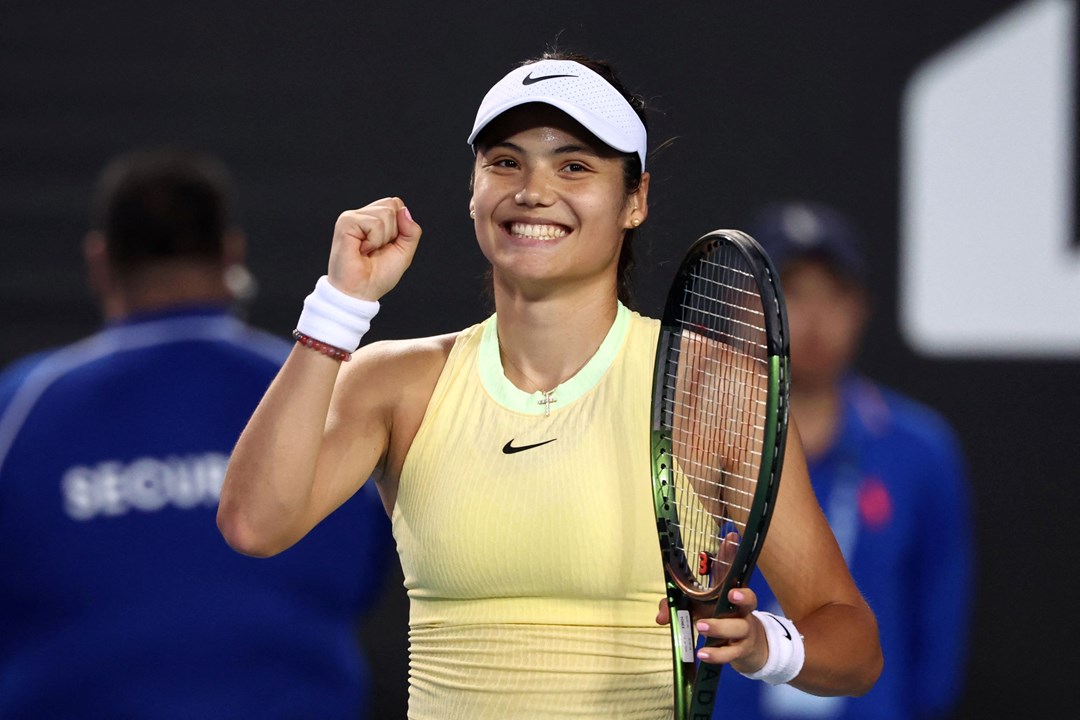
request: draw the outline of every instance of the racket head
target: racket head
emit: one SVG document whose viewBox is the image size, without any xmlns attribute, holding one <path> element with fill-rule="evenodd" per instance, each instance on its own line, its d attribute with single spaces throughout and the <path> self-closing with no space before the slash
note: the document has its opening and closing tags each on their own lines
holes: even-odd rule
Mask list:
<svg viewBox="0 0 1080 720">
<path fill-rule="evenodd" d="M 736 230 L 716 230 L 698 239 L 688 251 L 672 283 L 662 319 L 654 375 L 652 419 L 653 490 L 658 532 L 666 576 L 684 596 L 700 602 L 725 601 L 727 590 L 747 583 L 764 540 L 776 495 L 786 439 L 789 396 L 787 318 L 778 275 L 766 253 L 751 236 Z"/>
</svg>

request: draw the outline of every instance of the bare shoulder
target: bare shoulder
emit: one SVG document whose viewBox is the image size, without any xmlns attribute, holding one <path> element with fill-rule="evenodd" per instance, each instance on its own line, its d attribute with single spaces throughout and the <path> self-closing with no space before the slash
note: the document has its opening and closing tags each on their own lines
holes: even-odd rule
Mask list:
<svg viewBox="0 0 1080 720">
<path fill-rule="evenodd" d="M 366 366 L 390 373 L 392 372 L 413 373 L 435 364 L 441 369 L 459 333 L 451 333 L 442 335 L 428 337 L 378 341 L 362 347 L 353 355 L 355 363 L 349 363 L 355 367 Z"/>
<path fill-rule="evenodd" d="M 376 436 L 383 437 L 382 456 L 375 474 L 384 503 L 390 512 L 396 498 L 397 481 L 405 458 L 422 421 L 441 373 L 459 333 L 402 340 L 381 341 L 361 347 L 341 371 L 335 391 L 335 408 L 346 424 L 359 428 L 370 422 L 377 425 Z"/>
<path fill-rule="evenodd" d="M 381 341 L 361 347 L 353 356 L 352 361 L 344 365 L 338 381 L 340 389 L 349 394 L 361 388 L 366 396 L 385 408 L 404 410 L 402 406 L 420 402 L 422 411 L 428 401 L 456 338 L 457 333 L 429 337 Z"/>
</svg>

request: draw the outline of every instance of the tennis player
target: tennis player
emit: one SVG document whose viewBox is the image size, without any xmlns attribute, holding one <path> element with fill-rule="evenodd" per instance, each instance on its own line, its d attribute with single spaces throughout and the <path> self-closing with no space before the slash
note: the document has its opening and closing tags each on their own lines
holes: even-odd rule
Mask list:
<svg viewBox="0 0 1080 720">
<path fill-rule="evenodd" d="M 663 588 L 649 480 L 649 411 L 658 323 L 627 308 L 633 233 L 648 217 L 647 137 L 643 101 L 625 90 L 607 64 L 561 54 L 515 68 L 490 89 L 481 104 L 468 140 L 475 154 L 469 210 L 478 244 L 491 265 L 496 314 L 452 335 L 358 346 L 384 295 L 397 284 L 417 249 L 422 230 L 401 198 L 389 197 L 341 214 L 336 223 L 327 274 L 306 299 L 296 332 L 297 344 L 244 432 L 228 468 L 218 521 L 228 543 L 245 554 L 270 556 L 294 544 L 362 486 L 372 472 L 393 524 L 410 600 L 410 718 L 671 717 L 673 701 L 670 649 L 666 607 L 655 613 Z M 760 562 L 788 617 L 755 615 L 756 597 L 748 590 L 732 591 L 739 617 L 700 620 L 703 633 L 726 642 L 700 656 L 774 683 L 788 682 L 817 694 L 860 694 L 874 683 L 882 664 L 874 617 L 854 586 L 809 485 L 797 434 L 793 432 L 776 514 Z"/>
</svg>

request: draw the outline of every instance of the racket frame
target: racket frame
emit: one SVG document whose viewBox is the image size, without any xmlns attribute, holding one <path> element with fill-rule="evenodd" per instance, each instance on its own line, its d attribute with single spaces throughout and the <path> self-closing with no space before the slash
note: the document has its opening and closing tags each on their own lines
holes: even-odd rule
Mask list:
<svg viewBox="0 0 1080 720">
<path fill-rule="evenodd" d="M 748 583 L 765 538 L 775 502 L 783 461 L 789 406 L 789 356 L 787 316 L 778 274 L 767 254 L 751 236 L 738 230 L 717 230 L 700 237 L 687 252 L 671 284 L 661 323 L 654 372 L 651 443 L 653 498 L 669 608 L 672 639 L 676 720 L 710 720 L 722 665 L 696 663 L 694 653 L 697 644 L 692 611 L 693 604 L 714 603 L 709 617 L 733 616 L 735 609 L 726 598 L 730 590 Z M 664 425 L 665 386 L 671 363 L 670 352 L 682 333 L 680 322 L 683 293 L 694 266 L 722 244 L 731 245 L 743 255 L 752 271 L 763 305 L 768 365 L 766 420 L 759 475 L 746 524 L 746 531 L 723 582 L 711 588 L 702 588 L 682 579 L 692 574 L 685 570 L 692 561 L 680 550 L 679 522 L 673 496 L 672 429 Z"/>
</svg>

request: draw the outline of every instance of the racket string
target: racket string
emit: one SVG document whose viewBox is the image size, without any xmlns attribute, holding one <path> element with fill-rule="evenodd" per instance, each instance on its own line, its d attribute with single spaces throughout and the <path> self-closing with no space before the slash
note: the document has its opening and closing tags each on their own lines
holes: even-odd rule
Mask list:
<svg viewBox="0 0 1080 720">
<path fill-rule="evenodd" d="M 700 262 L 686 287 L 678 336 L 671 346 L 665 373 L 668 390 L 663 411 L 672 430 L 673 494 L 678 520 L 677 534 L 688 566 L 684 569 L 702 589 L 719 586 L 727 574 L 746 527 L 761 462 L 767 402 L 768 363 L 763 310 L 753 274 L 733 266 L 741 259 L 732 252 L 730 257 Z"/>
</svg>

